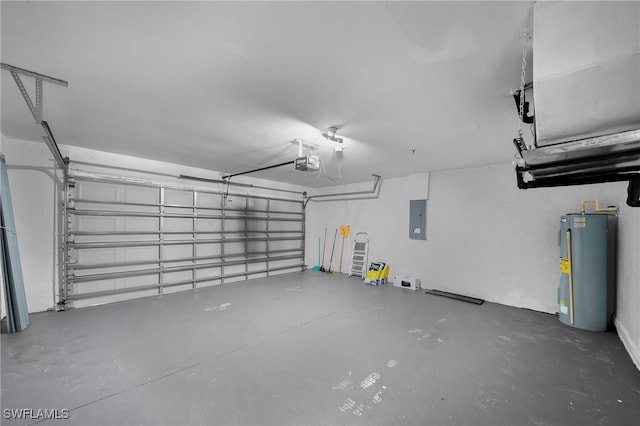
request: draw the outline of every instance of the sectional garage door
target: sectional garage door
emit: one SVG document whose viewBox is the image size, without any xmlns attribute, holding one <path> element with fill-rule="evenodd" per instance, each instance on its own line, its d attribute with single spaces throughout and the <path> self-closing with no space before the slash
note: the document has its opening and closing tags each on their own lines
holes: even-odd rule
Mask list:
<svg viewBox="0 0 640 426">
<path fill-rule="evenodd" d="M 77 307 L 173 292 L 304 269 L 304 217 L 303 194 L 290 191 L 283 196 L 269 190 L 248 188 L 205 189 L 147 182 L 139 182 L 105 176 L 76 175 L 70 177 L 67 189 L 66 227 L 65 231 L 63 284 L 60 290 L 61 306 Z"/>
</svg>

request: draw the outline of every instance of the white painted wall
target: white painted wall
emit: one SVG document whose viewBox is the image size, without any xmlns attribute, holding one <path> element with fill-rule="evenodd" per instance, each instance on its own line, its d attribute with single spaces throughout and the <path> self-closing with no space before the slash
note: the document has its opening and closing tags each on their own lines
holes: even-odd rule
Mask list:
<svg viewBox="0 0 640 426">
<path fill-rule="evenodd" d="M 515 174 L 510 163 L 496 166 L 431 173 L 429 180 L 429 198 L 427 210 L 427 241 L 410 240 L 408 236 L 409 199 L 416 193 L 416 179 L 406 178 L 391 179 L 383 182 L 379 199 L 322 203 L 310 202 L 307 208 L 307 265 L 317 265 L 317 242 L 327 226 L 332 239 L 332 230 L 341 225 L 352 225 L 352 232 L 369 232 L 371 247 L 370 260 L 384 259 L 390 263 L 391 275 L 408 275 L 420 278 L 424 287 L 460 293 L 507 305 L 553 313 L 557 312 L 558 260 L 557 235 L 560 214 L 578 211 L 580 199 L 598 197 L 603 205 L 613 204 L 621 207 L 618 276 L 618 308 L 617 321 L 622 339 L 632 355 L 638 360 L 638 340 L 640 336 L 640 295 L 638 289 L 639 269 L 640 209 L 625 207 L 626 183 L 614 183 L 571 187 L 519 190 L 516 185 Z M 349 255 L 345 255 L 346 266 L 342 270 L 347 272 Z"/>
<path fill-rule="evenodd" d="M 54 307 L 53 290 L 57 280 L 54 259 L 55 248 L 54 231 L 54 193 L 55 177 L 53 159 L 45 143 L 22 141 L 5 138 L 1 147 L 6 159 L 21 262 L 29 311 L 34 312 L 42 311 Z"/>
<path fill-rule="evenodd" d="M 636 365 L 640 370 L 640 243 L 640 208 L 634 208 L 622 206 L 619 218 L 618 249 L 619 250 L 617 276 L 618 285 L 617 290 L 617 311 L 615 323 L 619 336 L 627 348 Z"/>
<path fill-rule="evenodd" d="M 350 254 L 353 237 L 357 232 L 367 232 L 370 242 L 369 260 L 386 260 L 391 262 L 391 275 L 401 272 L 402 275 L 417 275 L 421 270 L 417 265 L 425 256 L 426 241 L 410 240 L 408 220 L 409 210 L 409 199 L 427 199 L 429 190 L 428 175 L 417 174 L 402 178 L 381 181 L 379 190 L 380 198 L 376 199 L 367 194 L 357 197 L 368 197 L 359 200 L 341 201 L 320 201 L 310 200 L 307 206 L 307 265 L 313 266 L 318 264 L 318 239 L 324 239 L 324 231 L 327 227 L 327 239 L 324 265 L 328 268 L 335 230 L 342 225 L 351 225 L 351 231 L 348 239 L 345 243 L 342 271 L 347 273 L 350 265 Z M 334 187 L 320 191 L 312 191 L 309 195 L 344 192 L 369 191 L 373 189 L 373 181 L 365 184 L 357 184 Z M 338 270 L 340 250 L 342 241 L 338 230 L 338 237 L 332 270 Z M 396 256 L 397 250 L 403 254 Z"/>
<path fill-rule="evenodd" d="M 5 306 L 4 291 L 0 289 L 0 318 L 4 318 L 6 315 L 5 310 Z M 5 137 L 4 135 L 0 133 L 0 152 L 3 152 L 2 148 L 3 148 Z M 3 289 L 4 287 L 4 281 L 3 268 L 0 268 L 0 283 L 2 286 Z"/>
</svg>

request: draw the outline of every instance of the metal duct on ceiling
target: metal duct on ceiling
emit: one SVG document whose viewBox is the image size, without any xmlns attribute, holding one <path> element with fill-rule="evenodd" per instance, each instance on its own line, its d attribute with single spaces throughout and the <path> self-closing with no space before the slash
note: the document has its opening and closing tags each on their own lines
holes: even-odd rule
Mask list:
<svg viewBox="0 0 640 426">
<path fill-rule="evenodd" d="M 616 181 L 629 181 L 627 205 L 640 206 L 638 191 L 640 184 L 640 2 L 544 2 L 535 4 L 533 22 L 533 93 L 536 148 L 522 150 L 516 168 L 518 186 L 523 189 L 539 187 L 575 185 Z"/>
</svg>

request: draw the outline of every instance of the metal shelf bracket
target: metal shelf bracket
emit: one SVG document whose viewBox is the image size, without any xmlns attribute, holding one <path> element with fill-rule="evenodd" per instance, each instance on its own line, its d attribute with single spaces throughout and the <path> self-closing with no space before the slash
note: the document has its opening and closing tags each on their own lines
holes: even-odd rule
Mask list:
<svg viewBox="0 0 640 426">
<path fill-rule="evenodd" d="M 38 73 L 6 64 L 4 63 L 0 63 L 0 68 L 8 70 L 11 74 L 19 89 L 37 124 L 41 124 L 43 120 L 43 81 L 67 87 L 68 83 L 62 80 Z M 31 77 L 35 79 L 36 102 L 34 104 L 21 79 L 20 75 Z"/>
</svg>

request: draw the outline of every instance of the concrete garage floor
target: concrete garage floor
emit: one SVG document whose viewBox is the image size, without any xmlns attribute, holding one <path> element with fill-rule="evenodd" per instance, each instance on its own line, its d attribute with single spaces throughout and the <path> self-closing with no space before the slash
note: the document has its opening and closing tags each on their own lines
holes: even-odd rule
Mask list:
<svg viewBox="0 0 640 426">
<path fill-rule="evenodd" d="M 307 271 L 160 297 L 63 312 L 32 315 L 30 327 L 23 333 L 2 336 L 2 410 L 24 408 L 69 410 L 69 418 L 43 421 L 36 419 L 2 420 L 2 424 L 81 425 L 311 424 L 458 425 L 637 425 L 640 418 L 640 375 L 615 333 L 586 332 L 562 325 L 555 316 L 489 303 L 479 306 L 389 286 L 371 287 L 354 278 Z"/>
</svg>

